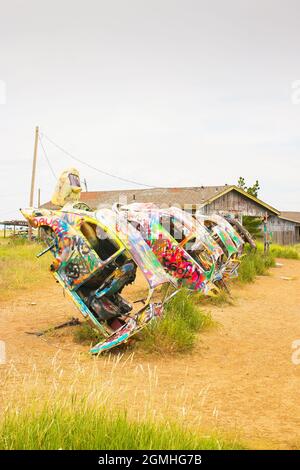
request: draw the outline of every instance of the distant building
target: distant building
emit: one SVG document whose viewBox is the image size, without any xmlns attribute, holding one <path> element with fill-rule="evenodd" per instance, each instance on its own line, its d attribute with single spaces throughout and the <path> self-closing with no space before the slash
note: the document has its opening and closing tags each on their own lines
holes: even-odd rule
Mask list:
<svg viewBox="0 0 300 470">
<path fill-rule="evenodd" d="M 134 202 L 152 203 L 162 206 L 175 206 L 180 207 L 192 213 L 197 210 L 201 210 L 203 214 L 219 213 L 220 214 L 230 214 L 241 219 L 244 216 L 263 217 L 268 213 L 270 230 L 273 232 L 273 242 L 283 244 L 292 244 L 300 242 L 300 213 L 294 212 L 282 212 L 259 199 L 249 194 L 237 186 L 231 185 L 223 186 L 211 186 L 172 188 L 157 188 L 130 190 L 114 191 L 103 191 L 81 192 L 81 201 L 87 204 L 94 209 L 104 205 L 110 206 L 117 201 L 123 204 L 128 204 Z M 41 206 L 50 209 L 56 207 L 50 202 Z"/>
<path fill-rule="evenodd" d="M 286 211 L 280 213 L 280 216 L 274 220 L 274 226 L 271 225 L 271 229 L 274 233 L 278 233 L 277 243 L 285 245 L 297 243 L 300 243 L 300 212 L 284 212 Z"/>
</svg>

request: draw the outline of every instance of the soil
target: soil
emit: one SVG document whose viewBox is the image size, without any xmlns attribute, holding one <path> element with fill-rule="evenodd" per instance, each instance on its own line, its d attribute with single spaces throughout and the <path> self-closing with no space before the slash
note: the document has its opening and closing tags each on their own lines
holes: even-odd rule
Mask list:
<svg viewBox="0 0 300 470">
<path fill-rule="evenodd" d="M 300 366 L 292 363 L 292 342 L 300 338 L 300 262 L 292 260 L 279 260 L 282 265 L 272 269 L 269 276 L 260 277 L 252 284 L 242 287 L 236 285 L 233 289 L 234 304 L 208 308 L 219 325 L 200 334 L 197 346 L 193 353 L 184 355 L 166 355 L 135 353 L 132 347 L 117 353 L 107 354 L 92 359 L 88 353 L 88 346 L 74 343 L 72 326 L 56 334 L 39 337 L 25 333 L 45 329 L 80 315 L 58 285 L 49 280 L 49 285 L 22 292 L 10 300 L 0 301 L 0 339 L 6 343 L 7 363 L 0 366 L 1 406 L 7 404 L 18 390 L 39 388 L 38 393 L 50 386 L 54 380 L 65 385 L 76 383 L 77 390 L 83 390 L 91 382 L 102 391 L 106 389 L 108 395 L 118 406 L 126 402 L 133 416 L 140 416 L 147 410 L 158 416 L 180 417 L 192 425 L 196 424 L 207 430 L 215 429 L 236 434 L 251 448 L 268 448 L 291 449 L 300 448 Z"/>
</svg>

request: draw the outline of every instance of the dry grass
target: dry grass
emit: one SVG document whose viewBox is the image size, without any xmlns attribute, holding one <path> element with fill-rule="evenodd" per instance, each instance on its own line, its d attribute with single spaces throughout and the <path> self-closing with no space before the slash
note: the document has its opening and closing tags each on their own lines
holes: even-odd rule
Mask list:
<svg viewBox="0 0 300 470">
<path fill-rule="evenodd" d="M 236 435 L 224 434 L 220 429 L 216 428 L 208 432 L 201 425 L 201 416 L 195 414 L 188 398 L 188 390 L 184 387 L 179 387 L 176 402 L 169 403 L 166 393 L 163 404 L 153 401 L 153 392 L 158 385 L 157 371 L 155 367 L 145 367 L 137 363 L 134 372 L 136 378 L 143 386 L 143 390 L 134 395 L 127 393 L 126 382 L 120 383 L 118 369 L 123 369 L 125 378 L 128 364 L 132 367 L 134 356 L 109 355 L 104 358 L 94 360 L 92 368 L 74 353 L 70 359 L 72 364 L 72 381 L 65 379 L 66 367 L 56 353 L 46 365 L 48 381 L 44 378 L 45 371 L 39 371 L 34 363 L 28 363 L 28 373 L 20 375 L 15 364 L 8 365 L 1 371 L 0 382 L 0 449 L 174 449 L 232 449 L 243 448 Z M 203 399 L 203 390 L 199 390 L 199 400 Z M 11 383 L 15 386 L 8 391 L 7 383 Z"/>
<path fill-rule="evenodd" d="M 212 296 L 206 296 L 200 293 L 196 293 L 192 296 L 197 305 L 202 306 L 213 306 L 222 307 L 228 305 L 233 305 L 234 301 L 230 294 L 224 290 L 220 290 L 216 295 Z"/>
<path fill-rule="evenodd" d="M 47 254 L 39 259 L 35 259 L 37 254 L 44 249 L 43 245 L 22 239 L 11 239 L 0 239 L 0 298 L 8 298 L 15 294 L 19 290 L 29 289 L 49 279 L 49 266 L 51 262 L 51 255 Z"/>
</svg>

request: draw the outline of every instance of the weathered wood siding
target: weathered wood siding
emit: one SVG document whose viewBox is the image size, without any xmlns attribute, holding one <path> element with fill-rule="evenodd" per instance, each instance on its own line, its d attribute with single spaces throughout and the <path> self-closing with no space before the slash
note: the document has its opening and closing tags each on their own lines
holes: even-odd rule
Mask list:
<svg viewBox="0 0 300 470">
<path fill-rule="evenodd" d="M 236 191 L 231 191 L 212 202 L 204 207 L 204 213 L 206 214 L 229 212 L 233 214 L 263 217 L 267 211 L 264 207 L 249 199 Z"/>
<path fill-rule="evenodd" d="M 299 242 L 299 226 L 295 223 L 291 221 L 281 219 L 275 216 L 274 217 L 270 217 L 269 222 L 270 231 L 272 232 L 273 236 L 273 242 L 278 244 L 287 245 L 294 244 Z"/>
<path fill-rule="evenodd" d="M 273 234 L 273 242 L 284 245 L 299 243 L 300 239 L 300 231 L 299 224 L 289 221 L 281 219 L 272 212 L 268 211 L 266 208 L 252 200 L 233 190 L 217 199 L 210 204 L 206 205 L 202 209 L 203 214 L 209 215 L 215 213 L 224 214 L 228 213 L 242 217 L 243 215 L 259 217 L 263 217 L 267 212 L 269 216 L 269 229 Z"/>
</svg>

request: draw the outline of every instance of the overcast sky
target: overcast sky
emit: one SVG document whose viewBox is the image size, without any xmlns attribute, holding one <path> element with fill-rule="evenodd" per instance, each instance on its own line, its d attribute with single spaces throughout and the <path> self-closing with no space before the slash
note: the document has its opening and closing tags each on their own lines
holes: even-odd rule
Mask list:
<svg viewBox="0 0 300 470">
<path fill-rule="evenodd" d="M 77 157 L 102 170 L 146 184 L 165 187 L 234 184 L 241 175 L 251 184 L 258 178 L 261 185 L 260 197 L 280 210 L 300 210 L 300 134 L 300 100 L 292 99 L 292 84 L 300 79 L 300 3 L 296 0 L 207 1 L 195 0 L 94 0 L 0 1 L 0 145 L 1 195 L 0 220 L 17 216 L 16 208 L 28 205 L 34 134 L 35 125 L 39 125 L 42 132 Z M 56 175 L 74 163 L 88 183 L 88 190 L 119 189 L 139 187 L 100 174 L 73 161 L 44 139 L 44 145 Z M 41 188 L 43 203 L 50 198 L 55 182 L 43 154 L 39 148 L 36 186 Z"/>
</svg>

